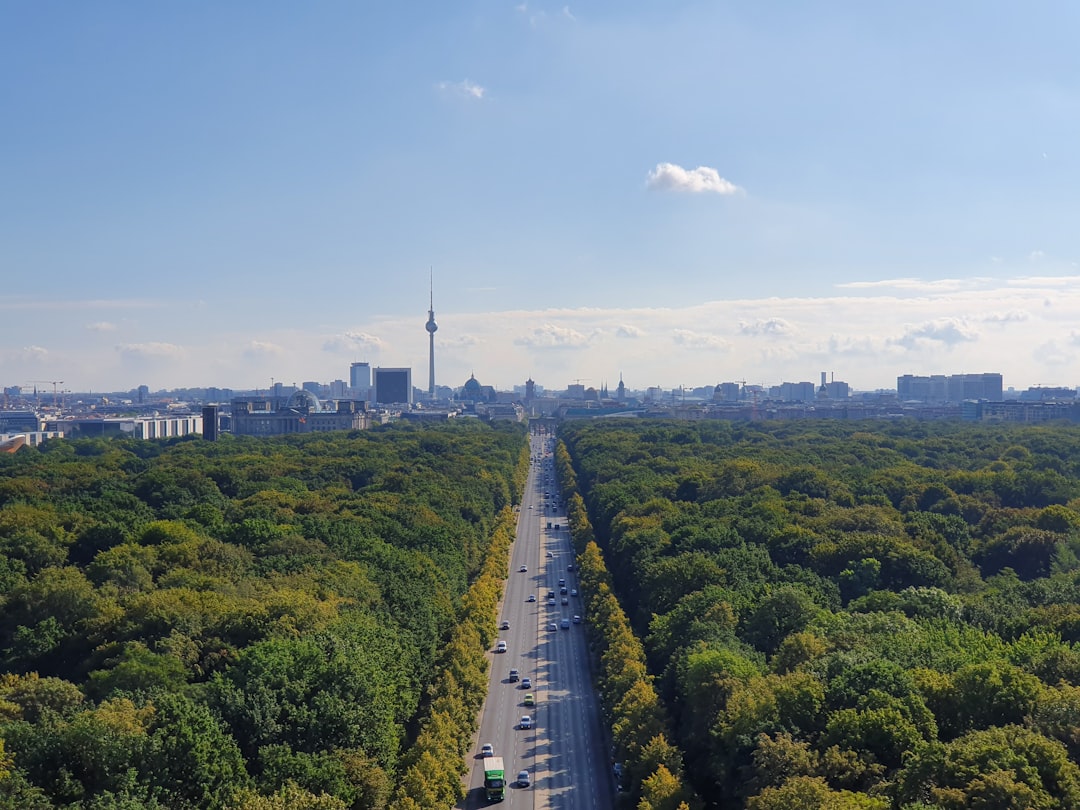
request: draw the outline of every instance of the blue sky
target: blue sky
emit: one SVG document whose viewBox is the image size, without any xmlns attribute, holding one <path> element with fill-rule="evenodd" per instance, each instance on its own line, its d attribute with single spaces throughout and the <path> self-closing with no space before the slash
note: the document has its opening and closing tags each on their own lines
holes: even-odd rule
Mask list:
<svg viewBox="0 0 1080 810">
<path fill-rule="evenodd" d="M 1080 12 L 1074 3 L 726 3 L 635 2 L 555 3 L 59 3 L 6 1 L 0 14 L 0 385 L 61 378 L 72 391 L 195 386 L 265 387 L 267 382 L 344 379 L 350 360 L 414 367 L 414 381 L 426 386 L 427 273 L 434 271 L 439 383 L 460 385 L 470 374 L 504 388 L 531 377 L 554 388 L 574 379 L 672 387 L 738 379 L 766 383 L 815 379 L 824 369 L 860 388 L 892 387 L 897 374 L 1002 371 L 1007 385 L 1080 384 L 1080 158 L 1080 57 L 1074 43 Z"/>
</svg>

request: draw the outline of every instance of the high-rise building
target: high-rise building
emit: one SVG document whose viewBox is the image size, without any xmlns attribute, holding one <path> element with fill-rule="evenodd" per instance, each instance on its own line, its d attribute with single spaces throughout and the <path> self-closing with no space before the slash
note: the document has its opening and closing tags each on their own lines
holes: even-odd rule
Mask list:
<svg viewBox="0 0 1080 810">
<path fill-rule="evenodd" d="M 371 399 L 370 392 L 372 379 L 371 374 L 371 368 L 369 362 L 353 362 L 350 367 L 350 386 L 353 391 L 353 396 L 365 400 Z"/>
<path fill-rule="evenodd" d="M 372 398 L 375 402 L 382 404 L 412 404 L 412 395 L 411 368 L 386 368 L 376 367 L 373 371 L 373 388 L 374 394 Z"/>
<path fill-rule="evenodd" d="M 429 306 L 428 319 L 426 323 L 425 328 L 429 335 L 429 377 L 428 396 L 434 399 L 435 393 L 435 369 L 434 346 L 434 335 L 438 328 L 435 318 L 433 308 L 433 280 L 429 280 Z"/>
<path fill-rule="evenodd" d="M 210 441 L 216 441 L 219 435 L 218 408 L 216 405 L 207 405 L 202 408 L 202 434 L 204 439 Z"/>
</svg>

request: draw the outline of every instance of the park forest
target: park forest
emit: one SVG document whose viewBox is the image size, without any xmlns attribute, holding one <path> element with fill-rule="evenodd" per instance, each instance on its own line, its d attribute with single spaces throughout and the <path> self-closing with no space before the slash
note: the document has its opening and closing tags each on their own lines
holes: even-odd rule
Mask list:
<svg viewBox="0 0 1080 810">
<path fill-rule="evenodd" d="M 492 427 L 475 422 L 423 429 L 405 426 L 264 440 L 226 436 L 214 443 L 191 438 L 157 442 L 113 440 L 52 441 L 0 459 L 0 807 L 21 810 L 68 808 L 87 810 L 335 810 L 388 807 L 403 810 L 452 806 L 461 794 L 464 757 L 486 689 L 485 651 L 492 639 L 528 457 L 523 426 Z"/>
<path fill-rule="evenodd" d="M 632 807 L 649 810 L 703 807 L 755 810 L 1075 810 L 1080 807 L 1080 436 L 1075 426 L 1021 426 L 899 422 L 694 423 L 604 420 L 566 424 L 555 458 L 577 550 L 596 653 L 598 683 L 617 754 L 636 775 Z"/>
<path fill-rule="evenodd" d="M 563 425 L 555 465 L 576 548 L 595 676 L 614 755 L 626 774 L 618 806 L 638 810 L 961 810 L 1077 810 L 1080 796 L 1080 433 L 1068 426 L 1019 427 L 931 423 L 706 423 L 608 420 Z M 0 808 L 104 810 L 422 810 L 451 807 L 463 797 L 462 778 L 487 680 L 487 662 L 529 457 L 524 428 L 466 423 L 434 427 L 385 426 L 369 431 L 263 439 L 55 441 L 0 458 Z"/>
</svg>

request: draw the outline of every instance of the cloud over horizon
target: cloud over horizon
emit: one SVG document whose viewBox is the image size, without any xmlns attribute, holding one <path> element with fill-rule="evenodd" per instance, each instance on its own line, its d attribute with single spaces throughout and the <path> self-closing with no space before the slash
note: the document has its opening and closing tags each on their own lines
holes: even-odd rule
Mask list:
<svg viewBox="0 0 1080 810">
<path fill-rule="evenodd" d="M 714 168 L 702 166 L 689 170 L 676 164 L 664 162 L 658 164 L 647 176 L 646 186 L 648 190 L 699 193 L 715 193 L 723 195 L 731 195 L 740 191 L 739 187 L 720 176 L 719 172 Z"/>
<path fill-rule="evenodd" d="M 962 319 L 952 318 L 943 318 L 933 321 L 908 327 L 902 336 L 894 342 L 909 348 L 913 348 L 923 341 L 931 341 L 943 344 L 950 347 L 961 343 L 974 341 L 978 340 L 978 333 L 967 325 Z"/>
<path fill-rule="evenodd" d="M 581 349 L 587 347 L 590 339 L 584 334 L 572 328 L 546 323 L 525 335 L 520 336 L 513 341 L 517 345 L 531 348 L 550 349 Z"/>
</svg>

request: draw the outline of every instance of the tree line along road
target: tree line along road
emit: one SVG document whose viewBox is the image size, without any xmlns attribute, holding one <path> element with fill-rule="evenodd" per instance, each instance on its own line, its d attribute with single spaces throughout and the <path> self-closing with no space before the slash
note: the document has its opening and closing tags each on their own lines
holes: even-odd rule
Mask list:
<svg viewBox="0 0 1080 810">
<path fill-rule="evenodd" d="M 562 810 L 605 810 L 613 807 L 614 789 L 600 721 L 599 703 L 590 678 L 585 626 L 573 620 L 582 613 L 583 600 L 575 594 L 577 579 L 564 509 L 557 501 L 553 467 L 553 437 L 534 432 L 530 438 L 531 464 L 520 513 L 500 619 L 510 627 L 499 631 L 498 640 L 506 643 L 506 652 L 490 651 L 489 689 L 482 714 L 477 744 L 471 755 L 466 808 L 485 807 L 483 744 L 488 743 L 503 760 L 507 782 L 503 807 Z M 525 770 L 530 785 L 518 784 L 517 775 Z M 522 717 L 528 715 L 530 728 L 522 728 Z M 510 670 L 517 670 L 518 681 L 510 681 Z M 526 695 L 532 695 L 533 706 L 526 705 Z M 521 686 L 526 677 L 531 686 Z"/>
</svg>

